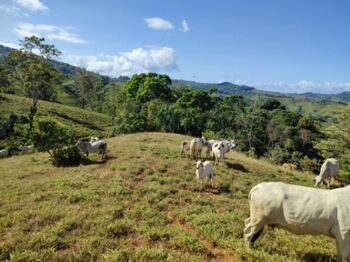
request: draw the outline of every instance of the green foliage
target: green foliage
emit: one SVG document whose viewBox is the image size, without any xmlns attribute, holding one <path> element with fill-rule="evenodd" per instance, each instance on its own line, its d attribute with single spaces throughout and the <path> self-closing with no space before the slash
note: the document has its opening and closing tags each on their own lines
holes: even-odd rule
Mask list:
<svg viewBox="0 0 350 262">
<path fill-rule="evenodd" d="M 302 169 L 304 172 L 308 171 L 313 172 L 317 172 L 319 169 L 319 165 L 316 159 L 312 159 L 307 156 L 303 156 L 305 157 L 300 161 L 300 165 Z"/>
<path fill-rule="evenodd" d="M 30 37 L 25 37 L 20 44 L 22 49 L 11 51 L 8 57 L 9 64 L 16 68 L 11 77 L 11 82 L 27 96 L 32 99 L 32 104 L 30 110 L 29 118 L 31 126 L 35 115 L 37 111 L 37 104 L 39 99 L 48 100 L 54 100 L 56 92 L 55 88 L 61 81 L 61 74 L 49 64 L 49 59 L 60 56 L 61 52 L 52 45 L 45 44 L 44 38 L 39 38 L 35 36 Z"/>
<path fill-rule="evenodd" d="M 62 148 L 59 148 L 55 150 L 54 149 L 53 157 L 52 161 L 55 166 L 73 166 L 78 165 L 83 162 L 84 158 L 85 159 L 79 147 L 75 145 L 66 147 Z"/>
<path fill-rule="evenodd" d="M 339 162 L 340 164 L 340 170 L 339 174 L 342 179 L 346 182 L 349 183 L 350 181 L 350 153 L 346 153 L 348 154 L 345 154 L 341 157 Z"/>
<path fill-rule="evenodd" d="M 135 99 L 140 102 L 146 102 L 157 98 L 161 99 L 165 101 L 170 101 L 172 98 L 172 93 L 170 87 L 171 83 L 171 79 L 166 75 L 159 75 L 154 73 L 150 73 L 146 74 L 142 73 L 138 75 L 134 75 L 125 83 L 124 88 L 129 99 Z"/>
<path fill-rule="evenodd" d="M 269 151 L 269 155 L 270 159 L 272 159 L 274 163 L 279 164 L 281 164 L 285 162 L 288 162 L 289 154 L 287 151 L 279 146 L 276 146 Z"/>
<path fill-rule="evenodd" d="M 60 150 L 64 147 L 69 146 L 74 143 L 75 138 L 75 134 L 71 129 L 66 127 L 65 125 L 50 117 L 36 117 L 34 120 L 34 126 L 32 132 L 32 140 L 35 148 L 36 148 L 40 151 L 45 151 L 49 153 L 53 158 L 58 152 L 61 154 L 65 152 Z"/>
</svg>

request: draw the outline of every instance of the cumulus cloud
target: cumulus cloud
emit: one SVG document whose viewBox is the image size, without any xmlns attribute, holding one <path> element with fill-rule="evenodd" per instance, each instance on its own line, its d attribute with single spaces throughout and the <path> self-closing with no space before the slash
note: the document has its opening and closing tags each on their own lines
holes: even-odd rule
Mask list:
<svg viewBox="0 0 350 262">
<path fill-rule="evenodd" d="M 16 0 L 14 1 L 20 5 L 20 6 L 29 10 L 33 12 L 38 11 L 44 11 L 48 10 L 48 7 L 43 4 L 40 0 Z"/>
<path fill-rule="evenodd" d="M 350 91 L 350 82 L 346 82 L 328 81 L 320 83 L 308 80 L 302 80 L 292 83 L 286 83 L 281 81 L 279 82 L 259 84 L 255 85 L 259 88 L 266 90 L 283 92 L 294 93 L 305 93 L 309 92 L 327 94 L 331 94 L 338 93 L 346 91 Z"/>
<path fill-rule="evenodd" d="M 188 32 L 190 30 L 188 24 L 186 20 L 184 20 L 181 22 L 181 26 L 179 30 L 183 32 Z"/>
<path fill-rule="evenodd" d="M 35 35 L 39 37 L 44 37 L 51 40 L 58 40 L 67 42 L 80 44 L 82 43 L 86 43 L 86 40 L 83 39 L 77 35 L 59 26 L 42 24 L 36 25 L 28 23 L 21 23 L 16 26 L 15 30 L 18 35 L 23 38 L 24 37 L 31 37 L 29 36 Z"/>
<path fill-rule="evenodd" d="M 153 71 L 156 72 L 168 72 L 177 69 L 175 50 L 173 48 L 165 47 L 160 48 L 153 48 L 149 49 L 139 48 L 133 50 L 129 52 L 124 52 L 117 55 L 109 55 L 87 56 L 68 55 L 62 59 L 66 62 L 78 66 L 86 68 L 88 70 L 111 76 L 130 75 L 136 73 Z"/>
<path fill-rule="evenodd" d="M 171 22 L 168 21 L 164 19 L 160 18 L 159 18 L 153 17 L 155 18 L 146 18 L 144 19 L 149 28 L 164 30 L 172 30 L 174 27 Z"/>
</svg>

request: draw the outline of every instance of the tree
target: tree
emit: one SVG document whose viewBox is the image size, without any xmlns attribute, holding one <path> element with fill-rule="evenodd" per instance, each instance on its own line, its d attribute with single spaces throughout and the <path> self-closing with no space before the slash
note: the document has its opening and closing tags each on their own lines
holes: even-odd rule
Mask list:
<svg viewBox="0 0 350 262">
<path fill-rule="evenodd" d="M 9 55 L 9 63 L 16 66 L 16 69 L 13 74 L 11 80 L 14 84 L 20 87 L 24 91 L 26 95 L 32 98 L 32 103 L 29 116 L 30 126 L 32 129 L 34 116 L 36 115 L 37 109 L 37 104 L 40 99 L 49 100 L 53 100 L 55 96 L 55 86 L 61 82 L 61 74 L 49 64 L 49 59 L 60 56 L 61 52 L 53 45 L 45 44 L 44 38 L 39 38 L 35 36 L 25 37 L 20 43 L 21 48 L 18 50 L 11 51 Z"/>
<path fill-rule="evenodd" d="M 172 91 L 169 86 L 172 84 L 171 79 L 166 75 L 162 75 L 154 73 L 150 73 L 146 74 L 142 73 L 138 75 L 133 75 L 132 78 L 125 83 L 124 88 L 126 92 L 129 99 L 135 99 L 143 103 L 158 98 L 165 101 L 171 101 L 173 97 L 172 95 Z"/>
<path fill-rule="evenodd" d="M 79 102 L 80 106 L 84 109 L 90 100 L 91 96 L 93 95 L 95 90 L 94 87 L 93 81 L 89 74 L 87 70 L 83 69 L 80 69 L 76 74 L 74 78 L 74 81 L 76 89 L 74 93 L 73 94 L 74 98 Z"/>
</svg>

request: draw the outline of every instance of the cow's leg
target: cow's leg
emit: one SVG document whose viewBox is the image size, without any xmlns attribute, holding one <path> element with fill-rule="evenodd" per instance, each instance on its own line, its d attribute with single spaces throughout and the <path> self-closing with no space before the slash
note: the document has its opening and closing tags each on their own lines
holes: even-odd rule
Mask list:
<svg viewBox="0 0 350 262">
<path fill-rule="evenodd" d="M 350 245 L 348 236 L 346 239 L 340 239 L 340 237 L 336 239 L 337 255 L 337 262 L 347 262 L 350 255 Z"/>
<path fill-rule="evenodd" d="M 253 221 L 251 218 L 250 220 L 246 219 L 246 222 L 249 222 L 245 225 L 247 226 L 244 228 L 244 237 L 245 241 L 248 246 L 253 246 L 254 243 L 258 238 L 262 232 L 264 224 L 266 223 L 262 220 L 258 221 Z"/>
</svg>

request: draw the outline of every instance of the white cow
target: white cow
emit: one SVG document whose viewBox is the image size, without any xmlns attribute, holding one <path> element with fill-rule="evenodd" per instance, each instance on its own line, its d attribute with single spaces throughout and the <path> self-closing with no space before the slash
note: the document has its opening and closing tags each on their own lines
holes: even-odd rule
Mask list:
<svg viewBox="0 0 350 262">
<path fill-rule="evenodd" d="M 213 145 L 218 142 L 223 142 L 224 146 L 223 159 L 224 157 L 224 155 L 230 151 L 232 148 L 232 150 L 236 147 L 236 143 L 235 140 L 222 140 L 224 141 L 216 140 L 207 140 L 207 145 L 206 143 L 207 149 L 206 155 L 209 160 L 210 157 L 210 153 L 213 152 Z M 214 155 L 213 157 L 215 157 Z"/>
<path fill-rule="evenodd" d="M 201 191 L 203 188 L 203 182 L 207 182 L 209 179 L 211 182 L 212 187 L 214 187 L 214 170 L 212 165 L 210 161 L 201 162 L 200 160 L 196 162 L 196 175 L 197 183 L 200 184 Z"/>
<path fill-rule="evenodd" d="M 31 145 L 20 145 L 18 149 L 24 154 L 26 154 L 30 152 L 31 150 L 32 152 L 33 146 Z"/>
<path fill-rule="evenodd" d="M 244 238 L 248 246 L 252 246 L 263 230 L 264 225 L 281 228 L 296 234 L 325 235 L 336 239 L 337 254 L 339 262 L 345 262 L 350 256 L 350 186 L 332 190 L 319 189 L 287 184 L 280 182 L 267 182 L 259 184 L 251 189 L 249 194 L 250 206 L 250 217 L 245 220 Z"/>
<path fill-rule="evenodd" d="M 330 186 L 330 184 L 331 180 L 333 185 L 334 179 L 335 178 L 337 178 L 337 175 L 339 171 L 339 161 L 333 158 L 329 158 L 331 159 L 326 159 L 322 166 L 321 165 L 320 174 L 314 179 L 316 180 L 315 185 L 315 186 L 319 186 L 321 182 L 323 182 L 327 181 L 327 185 L 329 189 Z"/>
<path fill-rule="evenodd" d="M 203 137 L 199 138 L 195 138 L 191 140 L 190 145 L 190 158 L 192 159 L 196 159 L 196 160 L 201 157 L 201 153 L 204 146 L 206 146 L 207 140 Z"/>
<path fill-rule="evenodd" d="M 97 153 L 101 154 L 101 158 L 104 159 L 107 155 L 107 143 L 103 140 L 97 140 L 99 141 L 91 142 L 86 142 L 82 141 L 78 142 L 79 145 L 81 149 L 86 155 L 88 157 L 90 152 L 99 152 Z"/>
<path fill-rule="evenodd" d="M 232 148 L 232 150 L 236 147 L 236 143 L 235 140 L 225 140 L 223 141 L 224 149 L 224 153 L 223 158 L 224 158 L 226 153 L 228 153 Z"/>
<path fill-rule="evenodd" d="M 219 164 L 220 160 L 223 159 L 225 150 L 225 147 L 223 142 L 215 142 L 212 147 L 213 154 L 215 159 L 215 164 Z"/>
<path fill-rule="evenodd" d="M 7 149 L 1 149 L 0 152 L 0 157 L 4 157 L 8 156 L 8 152 L 9 153 Z"/>
</svg>

